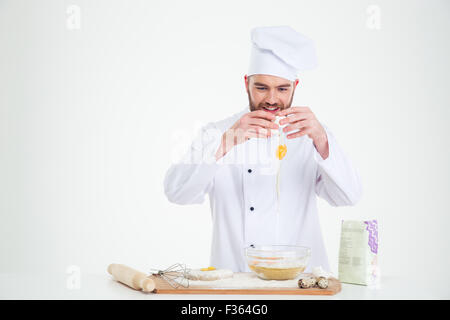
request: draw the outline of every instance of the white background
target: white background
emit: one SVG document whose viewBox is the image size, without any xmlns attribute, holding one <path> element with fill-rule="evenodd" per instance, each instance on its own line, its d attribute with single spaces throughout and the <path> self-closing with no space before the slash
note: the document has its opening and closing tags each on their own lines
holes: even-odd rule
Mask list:
<svg viewBox="0 0 450 320">
<path fill-rule="evenodd" d="M 313 39 L 317 47 L 319 66 L 316 70 L 301 74 L 293 105 L 309 106 L 320 120 L 329 127 L 360 172 L 364 187 L 364 198 L 354 207 L 335 208 L 319 199 L 319 216 L 332 271 L 337 273 L 340 227 L 341 219 L 377 219 L 379 223 L 379 260 L 382 275 L 406 275 L 415 277 L 431 270 L 449 284 L 449 146 L 450 2 L 446 1 L 59 1 L 11 1 L 0 2 L 0 273 L 29 273 L 40 271 L 63 275 L 74 264 L 84 273 L 106 274 L 108 263 L 124 263 L 144 271 L 152 267 L 165 267 L 175 262 L 183 262 L 192 267 L 208 267 L 211 241 L 211 220 L 208 201 L 201 205 L 180 206 L 169 203 L 163 192 L 163 179 L 173 157 L 187 146 L 201 125 L 222 119 L 243 109 L 248 103 L 244 82 L 250 51 L 250 29 L 256 26 L 288 25 Z M 377 29 L 370 22 L 370 5 L 375 5 L 380 14 Z M 80 10 L 78 26 L 73 8 Z"/>
</svg>

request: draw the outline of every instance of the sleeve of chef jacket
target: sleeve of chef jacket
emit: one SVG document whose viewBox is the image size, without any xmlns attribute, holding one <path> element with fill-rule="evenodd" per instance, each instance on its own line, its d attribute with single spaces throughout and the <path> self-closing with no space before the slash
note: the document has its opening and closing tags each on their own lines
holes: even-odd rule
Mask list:
<svg viewBox="0 0 450 320">
<path fill-rule="evenodd" d="M 333 206 L 355 205 L 361 198 L 362 194 L 362 184 L 359 174 L 338 144 L 333 134 L 328 128 L 324 126 L 328 138 L 329 152 L 329 156 L 324 160 L 315 148 L 314 157 L 318 165 L 315 190 L 317 195 L 325 200 Z"/>
<path fill-rule="evenodd" d="M 182 161 L 171 165 L 166 174 L 164 181 L 164 191 L 169 201 L 178 204 L 199 204 L 203 202 L 206 195 L 212 186 L 214 177 L 221 164 L 216 160 L 215 155 L 221 143 L 223 133 L 212 123 L 210 123 L 201 129 L 199 134 L 192 143 L 189 150 L 184 156 Z"/>
</svg>

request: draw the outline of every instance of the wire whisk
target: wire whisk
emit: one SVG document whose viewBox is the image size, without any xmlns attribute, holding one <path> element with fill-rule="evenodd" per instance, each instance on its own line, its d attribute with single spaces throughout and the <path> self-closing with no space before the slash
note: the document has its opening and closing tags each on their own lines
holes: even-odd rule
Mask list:
<svg viewBox="0 0 450 320">
<path fill-rule="evenodd" d="M 156 275 L 161 277 L 175 289 L 181 286 L 187 288 L 189 287 L 189 280 L 187 276 L 189 271 L 185 264 L 176 263 L 164 270 L 150 269 L 152 271 L 157 271 L 155 272 L 151 272 L 152 275 Z"/>
</svg>

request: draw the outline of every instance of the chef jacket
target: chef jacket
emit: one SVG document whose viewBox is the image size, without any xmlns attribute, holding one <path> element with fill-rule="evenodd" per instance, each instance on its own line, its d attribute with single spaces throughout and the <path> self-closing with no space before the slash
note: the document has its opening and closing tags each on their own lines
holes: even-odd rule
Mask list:
<svg viewBox="0 0 450 320">
<path fill-rule="evenodd" d="M 209 123 L 202 128 L 181 162 L 172 164 L 166 174 L 164 181 L 165 194 L 170 202 L 183 205 L 204 203 L 207 194 L 210 204 L 213 226 L 210 265 L 219 268 L 230 269 L 236 272 L 250 272 L 245 257 L 245 248 L 254 245 L 299 245 L 311 248 L 311 259 L 305 272 L 310 272 L 313 267 L 321 266 L 326 270 L 330 270 L 327 255 L 322 236 L 317 209 L 317 195 L 333 206 L 353 205 L 361 199 L 362 189 L 359 174 L 338 144 L 330 130 L 322 124 L 328 137 L 329 156 L 323 160 L 308 136 L 283 140 L 288 149 L 285 156 L 280 162 L 275 156 L 279 141 L 278 135 L 267 138 L 253 138 L 235 146 L 221 159 L 216 160 L 215 155 L 222 141 L 222 136 L 241 116 L 250 111 L 248 105 L 244 110 L 220 121 Z M 279 197 L 277 191 L 277 175 L 279 169 Z"/>
</svg>

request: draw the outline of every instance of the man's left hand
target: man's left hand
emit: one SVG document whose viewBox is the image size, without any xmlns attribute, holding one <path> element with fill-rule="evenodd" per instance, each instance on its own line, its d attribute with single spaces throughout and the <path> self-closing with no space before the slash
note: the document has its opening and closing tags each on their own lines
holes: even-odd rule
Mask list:
<svg viewBox="0 0 450 320">
<path fill-rule="evenodd" d="M 307 107 L 291 107 L 281 111 L 276 115 L 281 116 L 288 116 L 280 120 L 279 124 L 282 125 L 288 124 L 283 130 L 285 133 L 296 130 L 301 130 L 287 135 L 287 139 L 291 139 L 307 135 L 312 139 L 317 150 L 323 159 L 327 158 L 329 154 L 329 149 L 327 135 L 325 130 L 316 118 L 312 111 Z"/>
</svg>

